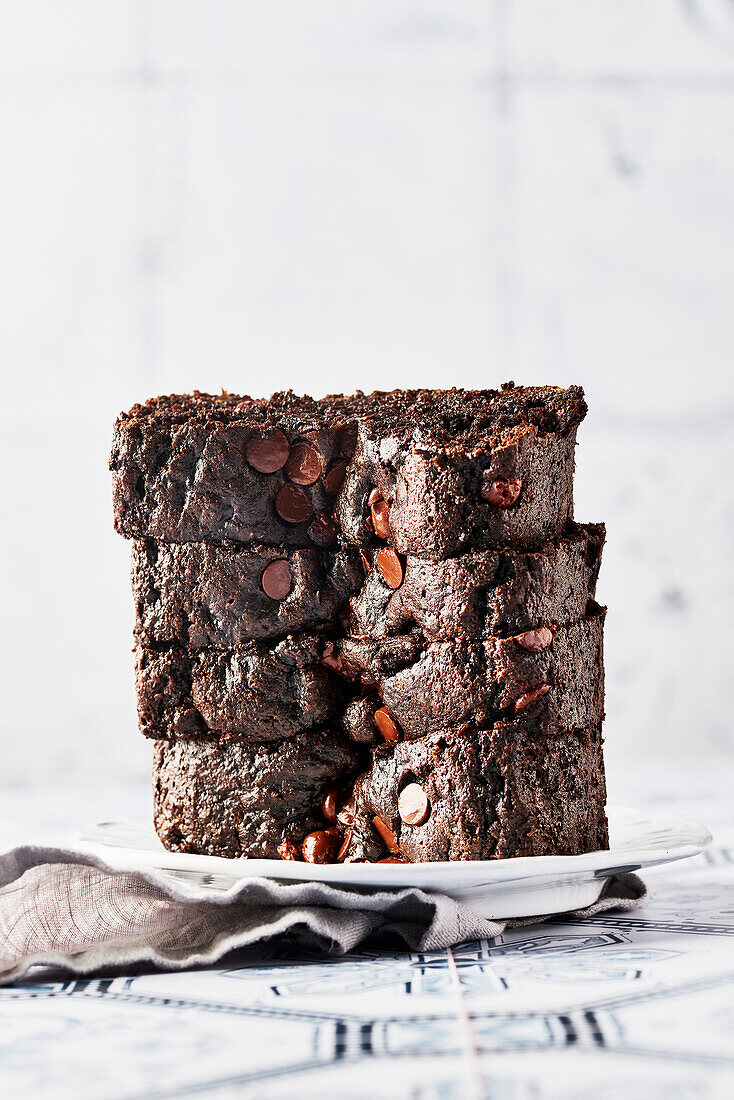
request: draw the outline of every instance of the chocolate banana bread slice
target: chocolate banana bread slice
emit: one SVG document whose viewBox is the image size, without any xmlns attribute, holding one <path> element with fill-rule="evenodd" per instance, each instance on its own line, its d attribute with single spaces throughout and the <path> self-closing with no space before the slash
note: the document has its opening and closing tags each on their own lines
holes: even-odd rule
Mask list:
<svg viewBox="0 0 734 1100">
<path fill-rule="evenodd" d="M 147 539 L 133 542 L 132 585 L 136 609 L 136 636 L 145 644 L 176 642 L 194 649 L 209 646 L 231 649 L 249 640 L 282 638 L 302 630 L 314 631 L 334 627 L 352 594 L 364 583 L 364 569 L 357 552 L 308 549 L 292 550 L 227 542 L 169 544 Z"/>
<path fill-rule="evenodd" d="M 286 547 L 334 546 L 338 534 L 330 515 L 355 444 L 354 419 L 370 406 L 364 395 L 330 397 L 317 401 L 288 392 L 273 395 L 269 400 L 223 394 L 219 396 L 198 393 L 155 398 L 121 415 L 115 424 L 110 466 L 113 476 L 113 497 L 116 531 L 129 538 L 149 537 L 174 542 L 230 539 L 248 543 L 257 542 Z"/>
<path fill-rule="evenodd" d="M 176 644 L 160 647 L 138 646 L 136 652 L 136 678 L 139 724 L 144 735 L 156 740 L 217 735 L 252 742 L 279 741 L 325 723 L 338 711 L 346 694 L 346 683 L 322 664 L 323 640 L 308 634 L 294 638 L 289 637 L 272 646 L 262 641 L 245 642 L 230 651 L 209 648 L 193 652 Z"/>
<path fill-rule="evenodd" d="M 289 854 L 312 832 L 321 833 L 330 826 L 321 809 L 325 794 L 334 783 L 349 785 L 365 762 L 356 747 L 331 728 L 306 732 L 278 744 L 249 745 L 242 741 L 221 742 L 204 738 L 159 742 L 155 747 L 153 770 L 154 794 L 154 824 L 161 841 L 169 850 L 233 857 L 293 858 Z M 333 835 L 317 838 L 327 846 L 336 844 Z"/>
<path fill-rule="evenodd" d="M 355 807 L 346 860 L 396 858 L 410 862 L 489 859 L 552 854 L 578 854 L 608 847 L 601 731 L 598 725 L 575 731 L 554 730 L 543 736 L 528 738 L 520 721 L 501 721 L 489 730 L 439 731 L 419 740 L 384 747 L 374 754 L 371 768 L 358 779 L 353 794 Z"/>
<path fill-rule="evenodd" d="M 545 625 L 574 621 L 583 617 L 595 593 L 605 535 L 604 524 L 570 525 L 561 540 L 537 552 L 505 550 L 477 551 L 439 562 L 411 555 L 404 560 L 401 586 L 393 589 L 375 563 L 376 554 L 369 560 L 370 571 L 360 590 L 351 598 L 347 632 L 354 636 L 376 639 L 406 633 L 417 628 L 429 640 L 463 637 L 475 639 L 499 635 L 517 634 Z"/>
<path fill-rule="evenodd" d="M 343 674 L 369 688 L 373 683 L 376 690 L 370 701 L 356 700 L 345 711 L 344 729 L 361 743 L 378 743 L 378 732 L 392 740 L 420 738 L 438 730 L 465 724 L 487 727 L 505 715 L 516 715 L 530 735 L 549 728 L 577 729 L 600 723 L 604 713 L 603 630 L 605 610 L 593 605 L 593 613 L 578 622 L 551 627 L 543 626 L 512 637 L 494 637 L 478 641 L 459 636 L 455 640 L 427 642 L 417 633 L 374 642 L 352 639 L 339 643 L 336 650 Z"/>
<path fill-rule="evenodd" d="M 156 398 L 120 416 L 115 424 L 111 460 L 116 529 L 123 536 L 177 542 L 228 539 L 290 547 L 335 546 L 340 527 L 349 542 L 367 546 L 388 539 L 397 551 L 441 559 L 474 547 L 511 546 L 538 548 L 547 540 L 558 538 L 572 513 L 572 484 L 575 431 L 587 410 L 580 387 L 507 387 L 500 390 L 416 390 L 328 397 L 318 401 L 285 393 L 267 400 L 199 394 Z"/>
<path fill-rule="evenodd" d="M 475 548 L 510 547 L 537 549 L 560 536 L 572 512 L 575 431 L 587 412 L 581 388 L 514 387 L 510 382 L 500 391 L 422 391 L 405 417 L 396 417 L 393 407 L 379 408 L 357 421 L 357 444 L 337 503 L 336 518 L 347 540 L 365 547 L 387 537 L 396 551 L 441 560 Z"/>
</svg>

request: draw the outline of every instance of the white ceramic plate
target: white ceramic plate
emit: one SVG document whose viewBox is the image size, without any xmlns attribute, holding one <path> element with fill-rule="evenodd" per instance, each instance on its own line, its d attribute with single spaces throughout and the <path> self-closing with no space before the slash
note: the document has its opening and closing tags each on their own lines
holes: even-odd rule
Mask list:
<svg viewBox="0 0 734 1100">
<path fill-rule="evenodd" d="M 172 853 L 163 848 L 147 818 L 135 818 L 91 826 L 77 837 L 75 847 L 103 859 L 109 866 L 121 870 L 151 870 L 175 879 L 180 884 L 222 892 L 245 879 L 262 876 L 283 881 L 320 881 L 336 885 L 390 888 L 416 887 L 449 895 L 488 919 L 498 919 L 559 913 L 593 904 L 597 900 L 607 878 L 618 872 L 635 870 L 699 855 L 709 844 L 712 836 L 703 826 L 670 816 L 611 806 L 607 808 L 610 830 L 610 849 L 574 856 L 521 857 L 503 860 L 405 864 L 352 864 L 320 865 L 265 859 L 228 859 L 213 856 Z"/>
</svg>

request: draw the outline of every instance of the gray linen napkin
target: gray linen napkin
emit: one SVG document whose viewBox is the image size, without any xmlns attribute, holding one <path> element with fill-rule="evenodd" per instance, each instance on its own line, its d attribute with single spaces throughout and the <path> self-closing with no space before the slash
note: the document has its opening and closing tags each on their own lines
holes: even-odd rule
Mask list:
<svg viewBox="0 0 734 1100">
<path fill-rule="evenodd" d="M 157 873 L 115 873 L 101 860 L 67 849 L 23 846 L 0 857 L 0 985 L 20 979 L 32 966 L 53 966 L 84 976 L 104 968 L 123 968 L 143 963 L 174 971 L 216 962 L 231 951 L 285 934 L 298 941 L 336 954 L 351 950 L 368 937 L 402 941 L 409 949 L 427 951 L 499 935 L 508 924 L 534 923 L 545 918 L 500 922 L 487 920 L 448 897 L 415 889 L 359 890 L 314 883 L 283 883 L 261 878 L 246 880 L 219 894 L 177 884 Z M 574 915 L 588 916 L 613 909 L 630 910 L 642 904 L 648 892 L 638 876 L 627 873 L 609 879 L 598 902 Z"/>
</svg>

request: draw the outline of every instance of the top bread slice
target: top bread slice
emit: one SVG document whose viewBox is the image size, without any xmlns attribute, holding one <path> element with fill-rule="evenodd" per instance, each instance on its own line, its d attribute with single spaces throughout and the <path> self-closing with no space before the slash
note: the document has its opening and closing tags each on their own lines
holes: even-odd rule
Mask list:
<svg viewBox="0 0 734 1100">
<path fill-rule="evenodd" d="M 390 532 L 382 537 L 396 552 L 441 560 L 474 548 L 514 547 L 532 550 L 559 536 L 571 515 L 575 430 L 587 411 L 580 387 L 506 387 L 499 390 L 415 390 L 332 396 L 319 400 L 282 392 L 268 400 L 199 394 L 156 398 L 120 416 L 115 425 L 111 461 L 116 530 L 125 537 L 175 542 L 222 540 L 297 548 L 334 546 L 341 540 L 362 547 L 381 545 L 370 516 L 370 499 L 384 500 Z"/>
</svg>

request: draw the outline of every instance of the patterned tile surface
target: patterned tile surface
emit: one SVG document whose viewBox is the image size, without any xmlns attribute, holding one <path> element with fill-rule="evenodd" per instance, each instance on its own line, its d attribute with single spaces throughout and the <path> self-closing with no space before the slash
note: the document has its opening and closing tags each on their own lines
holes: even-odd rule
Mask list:
<svg viewBox="0 0 734 1100">
<path fill-rule="evenodd" d="M 718 768 L 640 768 L 638 775 L 613 778 L 617 796 L 705 820 L 714 830 L 715 844 L 703 857 L 646 874 L 653 895 L 642 911 L 569 922 L 561 918 L 541 926 L 509 931 L 494 942 L 473 942 L 447 952 L 361 951 L 339 958 L 303 952 L 279 941 L 229 960 L 226 967 L 190 973 L 119 975 L 96 981 L 66 982 L 59 974 L 39 974 L 37 981 L 0 991 L 0 1084 L 4 1095 L 139 1100 L 188 1096 L 294 1098 L 346 1095 L 357 1098 L 536 1100 L 589 1096 L 643 1098 L 729 1097 L 734 1087 L 734 826 L 730 814 L 731 766 Z"/>
</svg>

